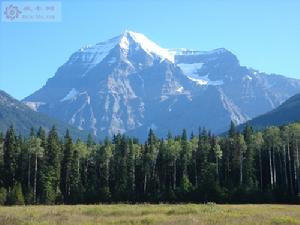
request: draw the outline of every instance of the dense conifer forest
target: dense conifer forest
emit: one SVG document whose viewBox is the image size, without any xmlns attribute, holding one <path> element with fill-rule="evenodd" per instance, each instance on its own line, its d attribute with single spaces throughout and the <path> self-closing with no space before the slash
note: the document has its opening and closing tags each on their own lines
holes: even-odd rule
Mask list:
<svg viewBox="0 0 300 225">
<path fill-rule="evenodd" d="M 32 130 L 29 137 L 17 136 L 13 126 L 0 136 L 0 204 L 65 204 L 110 202 L 170 202 L 207 202 L 230 203 L 298 203 L 300 198 L 300 169 L 299 162 L 300 124 L 296 123 L 280 127 L 269 127 L 262 131 L 254 131 L 250 126 L 246 126 L 242 132 L 238 131 L 232 123 L 226 136 L 215 136 L 205 129 L 199 129 L 199 134 L 188 134 L 184 129 L 181 135 L 173 136 L 170 132 L 165 139 L 158 139 L 153 130 L 149 131 L 148 138 L 144 143 L 140 143 L 137 139 L 118 134 L 111 139 L 106 139 L 97 144 L 90 135 L 86 141 L 79 140 L 73 140 L 68 130 L 63 138 L 59 138 L 55 126 L 47 133 L 41 128 L 37 131 Z"/>
</svg>

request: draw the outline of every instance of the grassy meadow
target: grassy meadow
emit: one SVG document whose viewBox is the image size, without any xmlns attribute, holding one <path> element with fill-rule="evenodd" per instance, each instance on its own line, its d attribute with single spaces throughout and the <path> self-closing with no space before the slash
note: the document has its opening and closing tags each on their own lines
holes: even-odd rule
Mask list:
<svg viewBox="0 0 300 225">
<path fill-rule="evenodd" d="M 70 225 L 117 224 L 121 225 L 132 224 L 172 224 L 176 225 L 199 224 L 275 224 L 300 224 L 300 205 L 242 205 L 192 204 L 179 204 L 175 205 L 163 204 L 156 205 L 144 204 L 131 205 L 127 204 L 117 204 L 113 205 L 82 205 L 68 206 L 64 205 L 52 206 L 22 206 L 0 207 L 0 225 L 32 225 L 39 224 L 46 225 L 51 224 Z"/>
</svg>

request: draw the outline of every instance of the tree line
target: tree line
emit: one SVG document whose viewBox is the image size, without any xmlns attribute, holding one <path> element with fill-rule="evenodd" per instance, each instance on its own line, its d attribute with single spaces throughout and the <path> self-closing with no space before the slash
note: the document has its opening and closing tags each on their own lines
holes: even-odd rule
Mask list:
<svg viewBox="0 0 300 225">
<path fill-rule="evenodd" d="M 185 129 L 180 136 L 173 136 L 170 132 L 165 139 L 158 139 L 153 130 L 149 130 L 148 139 L 143 143 L 139 143 L 138 139 L 119 134 L 96 143 L 89 134 L 87 141 L 73 140 L 67 129 L 64 139 L 59 137 L 54 126 L 47 134 L 41 127 L 36 133 L 32 128 L 30 137 L 17 136 L 13 127 L 9 128 L 4 135 L 0 133 L 0 204 L 64 204 L 111 202 L 186 202 L 255 203 L 261 202 L 266 203 L 276 202 L 299 203 L 300 197 L 300 169 L 299 160 L 300 124 L 296 123 L 280 127 L 269 127 L 262 131 L 254 131 L 248 124 L 243 131 L 238 131 L 232 122 L 227 135 L 219 137 L 204 129 L 199 129 L 199 133 L 188 135 Z"/>
</svg>

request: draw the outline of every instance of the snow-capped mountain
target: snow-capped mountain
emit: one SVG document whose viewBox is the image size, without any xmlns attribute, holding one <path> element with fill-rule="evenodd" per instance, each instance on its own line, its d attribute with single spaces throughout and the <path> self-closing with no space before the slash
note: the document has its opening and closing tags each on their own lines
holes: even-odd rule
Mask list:
<svg viewBox="0 0 300 225">
<path fill-rule="evenodd" d="M 50 115 L 74 125 L 80 129 L 88 130 L 99 136 L 111 135 L 118 132 L 144 137 L 150 127 L 159 135 L 165 135 L 169 130 L 176 133 L 185 128 L 189 130 L 197 130 L 199 126 L 204 126 L 215 132 L 221 132 L 225 130 L 231 120 L 240 123 L 272 109 L 291 96 L 300 91 L 300 81 L 277 75 L 269 75 L 241 66 L 235 55 L 225 49 L 218 49 L 208 52 L 195 51 L 184 49 L 176 49 L 170 50 L 162 48 L 141 34 L 126 30 L 124 33 L 105 42 L 79 49 L 69 59 L 43 87 L 23 100 L 26 104 L 36 110 Z"/>
</svg>

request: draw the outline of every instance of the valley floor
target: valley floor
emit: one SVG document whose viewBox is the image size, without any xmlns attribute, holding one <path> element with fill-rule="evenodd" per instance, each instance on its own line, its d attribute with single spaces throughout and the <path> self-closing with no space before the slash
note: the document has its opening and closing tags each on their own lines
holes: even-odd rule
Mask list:
<svg viewBox="0 0 300 225">
<path fill-rule="evenodd" d="M 0 225 L 31 225 L 40 224 L 45 225 L 52 224 L 71 225 L 116 224 L 124 225 L 128 224 L 185 224 L 255 224 L 300 224 L 300 205 L 277 205 L 273 204 L 267 205 L 243 205 L 191 204 L 178 204 L 174 205 L 164 204 L 156 205 L 144 204 L 138 205 L 118 204 L 112 205 L 85 205 L 67 206 L 63 205 L 55 206 L 26 206 L 0 207 Z"/>
</svg>

